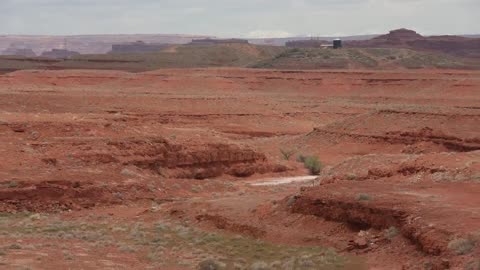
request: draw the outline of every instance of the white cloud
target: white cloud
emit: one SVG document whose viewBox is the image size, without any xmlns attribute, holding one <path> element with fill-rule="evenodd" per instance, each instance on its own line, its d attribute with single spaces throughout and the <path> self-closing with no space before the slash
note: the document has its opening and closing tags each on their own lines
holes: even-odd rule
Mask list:
<svg viewBox="0 0 480 270">
<path fill-rule="evenodd" d="M 280 37 L 310 33 L 314 35 L 326 35 L 334 33 L 341 33 L 347 35 L 370 33 L 374 30 L 381 34 L 393 29 L 402 27 L 411 28 L 425 34 L 449 34 L 480 33 L 480 21 L 477 14 L 480 9 L 480 0 L 56 0 L 0 0 L 0 34 L 92 34 L 115 33 L 170 33 L 203 34 L 229 37 L 243 35 L 249 37 Z"/>
</svg>

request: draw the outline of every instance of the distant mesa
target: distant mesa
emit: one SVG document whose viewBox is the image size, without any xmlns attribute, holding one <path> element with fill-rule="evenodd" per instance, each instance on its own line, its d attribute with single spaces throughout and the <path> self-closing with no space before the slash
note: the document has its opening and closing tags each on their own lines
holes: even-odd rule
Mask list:
<svg viewBox="0 0 480 270">
<path fill-rule="evenodd" d="M 33 36 L 13 35 L 0 35 L 0 53 L 10 47 L 19 48 L 27 48 L 31 49 L 38 55 L 45 51 L 49 51 L 53 48 L 66 49 L 78 52 L 82 54 L 105 54 L 112 51 L 112 44 L 128 44 L 140 40 L 152 44 L 186 44 L 195 39 L 207 38 L 213 36 L 193 35 L 165 34 L 124 34 L 114 35 L 108 34 L 106 35 L 81 35 L 59 36 L 38 35 Z"/>
<path fill-rule="evenodd" d="M 333 43 L 329 41 L 324 40 L 320 40 L 313 39 L 309 40 L 302 40 L 290 41 L 286 42 L 285 46 L 295 48 L 333 48 L 337 49 L 342 47 L 342 40 L 338 39 L 333 40 Z"/>
<path fill-rule="evenodd" d="M 359 41 L 353 41 L 349 42 L 349 46 L 356 47 L 358 46 L 363 47 L 408 47 L 408 43 L 417 40 L 423 40 L 427 39 L 427 38 L 419 34 L 415 31 L 403 28 L 402 29 L 392 30 L 387 34 L 378 36 L 374 38 L 369 40 Z"/>
<path fill-rule="evenodd" d="M 80 55 L 80 53 L 74 51 L 70 51 L 65 49 L 53 49 L 50 51 L 46 51 L 41 54 L 42 58 L 43 57 L 58 59 L 68 59 L 78 55 Z"/>
<path fill-rule="evenodd" d="M 244 39 L 215 39 L 208 38 L 204 39 L 195 39 L 187 45 L 210 45 L 229 44 L 249 44 L 249 41 Z"/>
<path fill-rule="evenodd" d="M 480 38 L 468 38 L 460 36 L 423 36 L 412 30 L 406 29 L 398 29 L 389 32 L 388 34 L 379 36 L 369 40 L 346 41 L 346 46 L 356 48 L 403 48 L 423 51 L 440 52 L 462 57 L 476 58 L 480 57 Z"/>
<path fill-rule="evenodd" d="M 0 54 L 4 55 L 17 56 L 34 57 L 36 56 L 35 52 L 31 49 L 27 48 L 21 48 L 9 47 Z"/>
<path fill-rule="evenodd" d="M 162 50 L 170 46 L 171 46 L 171 44 L 163 43 L 146 43 L 142 41 L 137 41 L 135 42 L 119 44 L 113 44 L 110 53 L 115 54 L 136 53 L 146 53 L 157 52 Z"/>
<path fill-rule="evenodd" d="M 320 48 L 330 43 L 331 42 L 329 42 L 325 40 L 318 40 L 313 39 L 309 40 L 303 40 L 289 41 L 284 44 L 288 47 L 301 48 Z"/>
<path fill-rule="evenodd" d="M 376 40 L 387 40 L 398 41 L 400 40 L 405 41 L 421 39 L 424 39 L 424 37 L 415 31 L 403 28 L 401 29 L 393 30 L 388 33 L 389 34 L 379 36 L 373 39 Z"/>
</svg>

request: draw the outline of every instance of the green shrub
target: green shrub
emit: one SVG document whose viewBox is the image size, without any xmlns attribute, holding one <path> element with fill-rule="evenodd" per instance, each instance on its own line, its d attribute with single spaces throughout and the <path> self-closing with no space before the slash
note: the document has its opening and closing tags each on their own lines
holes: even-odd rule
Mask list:
<svg viewBox="0 0 480 270">
<path fill-rule="evenodd" d="M 311 157 L 306 157 L 304 161 L 304 167 L 308 169 L 310 174 L 313 175 L 319 175 L 323 167 L 323 164 L 319 161 L 317 157 L 309 156 Z"/>
</svg>

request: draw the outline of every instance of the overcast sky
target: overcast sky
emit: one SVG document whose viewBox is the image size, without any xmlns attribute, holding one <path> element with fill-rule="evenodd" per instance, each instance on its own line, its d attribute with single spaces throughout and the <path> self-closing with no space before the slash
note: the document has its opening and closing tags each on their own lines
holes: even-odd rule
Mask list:
<svg viewBox="0 0 480 270">
<path fill-rule="evenodd" d="M 0 0 L 0 34 L 80 34 L 153 33 L 204 34 L 225 37 L 278 37 L 304 35 L 313 35 L 334 36 L 383 33 L 393 29 L 405 27 L 416 30 L 420 33 L 428 35 L 437 34 L 480 34 L 480 0 Z"/>
</svg>

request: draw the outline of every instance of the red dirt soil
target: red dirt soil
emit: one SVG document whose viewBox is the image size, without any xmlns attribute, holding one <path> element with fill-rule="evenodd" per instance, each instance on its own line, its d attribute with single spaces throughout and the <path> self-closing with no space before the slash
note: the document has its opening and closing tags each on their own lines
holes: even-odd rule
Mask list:
<svg viewBox="0 0 480 270">
<path fill-rule="evenodd" d="M 6 215 L 16 229 L 28 225 L 25 230 L 0 234 L 0 263 L 7 268 L 22 267 L 61 269 L 73 266 L 69 260 L 55 262 L 35 261 L 32 256 L 57 256 L 60 251 L 80 252 L 87 259 L 77 261 L 79 268 L 94 269 L 100 252 L 106 252 L 112 256 L 103 266 L 117 269 L 192 269 L 203 256 L 169 247 L 165 252 L 167 259 L 156 266 L 143 248 L 126 253 L 118 247 L 75 238 L 68 240 L 72 247 L 48 246 L 49 220 L 115 227 L 121 223 L 134 229 L 140 221 L 148 227 L 160 221 L 186 225 L 203 231 L 241 235 L 279 245 L 335 248 L 341 256 L 358 258 L 370 269 L 475 269 L 480 253 L 480 202 L 478 198 L 480 178 L 480 73 L 468 71 L 429 70 L 413 71 L 307 71 L 227 69 L 205 69 L 165 70 L 135 74 L 115 71 L 21 71 L 0 75 L 0 216 Z M 326 167 L 315 181 L 276 186 L 251 186 L 253 182 L 307 174 L 307 169 L 294 160 L 300 155 L 317 155 Z M 32 233 L 31 223 L 46 228 L 47 237 Z M 39 254 L 28 248 L 15 251 L 15 244 L 36 246 Z M 291 150 L 295 153 L 288 161 L 283 158 L 279 150 Z M 25 210 L 34 215 L 24 220 L 16 217 Z M 34 213 L 48 215 L 48 219 L 37 219 Z M 121 230 L 117 228 L 115 241 L 122 239 Z M 179 258 L 189 261 L 192 265 L 180 265 Z M 465 245 L 459 253 L 458 243 Z"/>
</svg>

